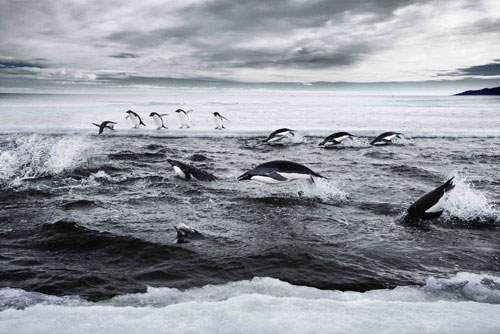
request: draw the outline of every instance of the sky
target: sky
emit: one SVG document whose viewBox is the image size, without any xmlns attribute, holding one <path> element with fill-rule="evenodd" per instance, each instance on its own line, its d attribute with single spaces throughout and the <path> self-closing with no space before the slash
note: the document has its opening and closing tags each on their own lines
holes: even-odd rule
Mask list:
<svg viewBox="0 0 500 334">
<path fill-rule="evenodd" d="M 500 79 L 500 1 L 496 0 L 353 0 L 349 1 L 321 0 L 191 0 L 173 1 L 143 0 L 138 1 L 92 0 L 0 0 L 0 84 L 31 83 L 145 84 L 169 79 L 218 80 L 253 82 L 393 82 L 447 81 Z"/>
</svg>

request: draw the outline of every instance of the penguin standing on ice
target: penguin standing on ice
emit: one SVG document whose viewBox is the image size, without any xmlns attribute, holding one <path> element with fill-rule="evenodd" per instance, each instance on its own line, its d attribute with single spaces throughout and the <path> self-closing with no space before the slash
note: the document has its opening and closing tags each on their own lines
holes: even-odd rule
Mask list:
<svg viewBox="0 0 500 334">
<path fill-rule="evenodd" d="M 403 133 L 393 132 L 384 132 L 378 136 L 373 140 L 370 143 L 370 145 L 378 146 L 385 145 L 392 143 L 392 140 L 396 138 L 401 138 L 402 134 Z"/>
<path fill-rule="evenodd" d="M 149 116 L 152 117 L 154 122 L 157 127 L 157 130 L 159 130 L 163 128 L 167 129 L 167 128 L 162 117 L 165 116 L 167 116 L 167 114 L 160 114 L 156 112 L 151 112 Z"/>
<path fill-rule="evenodd" d="M 306 180 L 314 184 L 314 177 L 322 178 L 326 179 L 327 178 L 313 171 L 305 166 L 295 162 L 282 160 L 277 160 L 264 163 L 246 172 L 238 177 L 238 181 L 249 180 L 253 180 L 264 183 L 271 184 L 285 183 L 297 180 Z"/>
<path fill-rule="evenodd" d="M 319 145 L 320 146 L 325 148 L 337 145 L 341 143 L 343 141 L 349 138 L 354 138 L 355 136 L 347 132 L 337 132 L 330 135 L 323 140 Z"/>
<path fill-rule="evenodd" d="M 129 110 L 125 112 L 127 113 L 126 119 L 130 119 L 133 125 L 133 128 L 139 128 L 140 125 L 145 126 L 146 126 L 139 115 L 135 112 L 131 110 Z"/>
<path fill-rule="evenodd" d="M 407 212 L 409 217 L 415 218 L 419 218 L 425 220 L 434 219 L 440 217 L 444 211 L 442 203 L 443 196 L 454 188 L 453 177 L 446 182 L 430 192 L 421 197 L 414 203 L 408 208 Z"/>
<path fill-rule="evenodd" d="M 215 129 L 221 130 L 226 128 L 225 127 L 223 123 L 225 121 L 223 120 L 229 121 L 226 117 L 222 116 L 219 112 L 214 112 L 213 115 L 213 120 L 215 125 Z"/>
<path fill-rule="evenodd" d="M 112 130 L 114 130 L 114 125 L 118 123 L 110 121 L 105 121 L 100 124 L 94 123 L 92 123 L 92 124 L 100 128 L 99 129 L 98 135 L 102 134 L 105 128 Z"/>
<path fill-rule="evenodd" d="M 175 111 L 178 115 L 180 124 L 180 128 L 190 128 L 191 126 L 190 122 L 191 120 L 190 116 L 189 114 L 193 111 L 191 110 L 186 111 L 182 109 L 178 109 Z"/>
</svg>

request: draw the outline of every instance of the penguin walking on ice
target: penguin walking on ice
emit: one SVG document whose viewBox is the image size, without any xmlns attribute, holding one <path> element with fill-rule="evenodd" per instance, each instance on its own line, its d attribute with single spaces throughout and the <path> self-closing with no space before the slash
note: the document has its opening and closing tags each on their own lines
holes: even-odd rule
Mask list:
<svg viewBox="0 0 500 334">
<path fill-rule="evenodd" d="M 190 122 L 191 120 L 190 116 L 189 114 L 193 111 L 191 110 L 186 111 L 182 109 L 177 109 L 175 112 L 177 113 L 179 118 L 180 126 L 179 128 L 190 128 L 191 126 Z"/>
<path fill-rule="evenodd" d="M 118 123 L 111 121 L 105 121 L 100 124 L 95 123 L 91 123 L 99 128 L 99 130 L 98 135 L 102 134 L 105 128 L 112 130 L 114 130 L 114 125 Z"/>
<path fill-rule="evenodd" d="M 167 129 L 167 125 L 166 127 L 162 117 L 165 116 L 167 116 L 167 114 L 160 114 L 156 112 L 151 112 L 149 116 L 152 117 L 154 122 L 157 127 L 157 130 L 159 130 L 163 128 Z"/>
<path fill-rule="evenodd" d="M 127 116 L 125 118 L 130 120 L 132 122 L 133 126 L 133 128 L 139 128 L 140 125 L 145 126 L 146 126 L 141 117 L 135 112 L 131 110 L 127 110 L 129 111 L 126 111 Z"/>
<path fill-rule="evenodd" d="M 224 120 L 229 121 L 226 117 L 222 116 L 219 112 L 214 112 L 213 115 L 213 120 L 215 125 L 215 129 L 220 130 L 225 129 L 224 122 Z"/>
</svg>

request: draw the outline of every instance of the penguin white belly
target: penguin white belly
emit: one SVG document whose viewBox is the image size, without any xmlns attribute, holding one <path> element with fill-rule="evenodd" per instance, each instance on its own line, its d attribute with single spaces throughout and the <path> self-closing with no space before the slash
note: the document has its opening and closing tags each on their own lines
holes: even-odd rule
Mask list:
<svg viewBox="0 0 500 334">
<path fill-rule="evenodd" d="M 181 179 L 186 179 L 186 175 L 185 174 L 182 170 L 182 169 L 177 166 L 173 166 L 174 171 L 178 177 L 183 178 Z"/>
<path fill-rule="evenodd" d="M 335 141 L 340 142 L 341 142 L 346 139 L 350 137 L 351 136 L 345 135 L 337 138 L 335 138 Z"/>
<path fill-rule="evenodd" d="M 180 112 L 178 116 L 179 117 L 179 121 L 181 125 L 181 127 L 187 127 L 189 128 L 190 126 L 189 121 L 190 123 L 190 119 L 188 115 L 184 113 Z"/>
<path fill-rule="evenodd" d="M 284 132 L 279 134 L 278 134 L 274 136 L 268 140 L 268 143 L 274 143 L 284 141 L 289 139 L 292 137 L 292 133 L 290 132 Z"/>
<path fill-rule="evenodd" d="M 295 180 L 300 180 L 311 179 L 311 175 L 310 174 L 296 173 L 284 173 L 278 172 L 278 174 L 286 178 L 290 181 Z"/>
<path fill-rule="evenodd" d="M 159 116 L 155 115 L 153 115 L 153 120 L 155 124 L 156 125 L 158 130 L 161 129 L 163 124 L 162 121 Z"/>
<path fill-rule="evenodd" d="M 442 196 L 438 201 L 438 202 L 428 209 L 424 211 L 427 213 L 432 213 L 439 212 L 444 210 L 444 204 L 443 206 L 444 198 L 446 196 Z"/>
<path fill-rule="evenodd" d="M 334 146 L 338 144 L 336 141 L 330 141 L 326 142 L 322 145 L 325 147 L 329 147 Z"/>
<path fill-rule="evenodd" d="M 389 141 L 393 139 L 398 135 L 394 134 L 392 135 L 390 135 L 383 138 L 385 140 L 389 140 Z"/>
<path fill-rule="evenodd" d="M 129 118 L 134 128 L 138 128 L 140 124 L 140 122 L 139 118 L 133 115 L 132 116 L 131 114 Z"/>
<path fill-rule="evenodd" d="M 222 120 L 218 117 L 214 116 L 213 119 L 214 124 L 216 129 L 221 129 L 223 128 L 223 124 Z"/>
<path fill-rule="evenodd" d="M 265 176 L 260 175 L 257 175 L 253 176 L 249 179 L 264 183 L 269 184 L 285 183 L 291 181 L 287 179 L 283 181 L 277 180 L 273 178 Z"/>
</svg>

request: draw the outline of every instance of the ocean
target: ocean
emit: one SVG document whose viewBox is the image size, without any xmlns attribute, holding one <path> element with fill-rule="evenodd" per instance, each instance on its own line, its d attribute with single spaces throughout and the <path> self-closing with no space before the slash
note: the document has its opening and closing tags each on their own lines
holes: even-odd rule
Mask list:
<svg viewBox="0 0 500 334">
<path fill-rule="evenodd" d="M 337 94 L 331 91 L 242 89 L 143 89 L 107 92 L 0 93 L 0 333 L 383 333 L 500 333 L 500 325 L 500 97 L 417 96 Z M 273 160 L 296 161 L 327 177 L 310 184 L 269 185 L 236 181 L 239 175 L 261 163 Z M 408 225 L 403 218 L 408 207 L 417 199 L 452 176 L 457 184 L 446 199 L 443 216 L 433 222 Z M 177 178 L 166 159 L 177 159 L 217 175 L 217 182 L 185 181 Z M 298 130 L 294 141 L 281 147 L 262 144 L 271 131 L 284 127 Z M 336 131 L 347 131 L 357 136 L 332 149 L 319 148 L 322 138 Z M 205 238 L 177 244 L 174 226 L 183 223 L 201 232 Z M 401 131 L 405 136 L 391 145 L 380 147 L 369 146 L 370 140 L 383 131 Z M 192 128 L 180 129 L 175 109 L 192 109 Z M 124 115 L 129 108 L 142 116 L 147 126 L 135 130 Z M 168 129 L 156 130 L 149 112 L 168 113 L 165 119 Z M 94 124 L 107 120 L 118 122 L 114 130 L 98 136 Z M 218 112 L 229 119 L 224 130 L 214 130 L 211 113 Z"/>
</svg>

